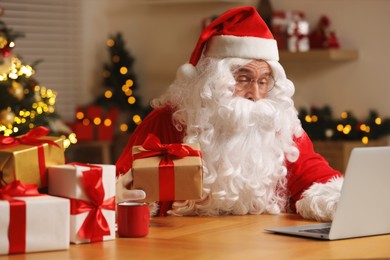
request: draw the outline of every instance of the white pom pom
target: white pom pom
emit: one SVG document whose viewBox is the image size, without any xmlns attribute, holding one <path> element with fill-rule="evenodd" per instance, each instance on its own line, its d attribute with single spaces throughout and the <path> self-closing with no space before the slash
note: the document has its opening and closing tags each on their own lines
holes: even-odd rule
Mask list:
<svg viewBox="0 0 390 260">
<path fill-rule="evenodd" d="M 196 69 L 192 64 L 188 63 L 181 65 L 178 69 L 176 75 L 177 79 L 181 80 L 184 79 L 193 78 L 195 77 L 197 73 Z"/>
</svg>

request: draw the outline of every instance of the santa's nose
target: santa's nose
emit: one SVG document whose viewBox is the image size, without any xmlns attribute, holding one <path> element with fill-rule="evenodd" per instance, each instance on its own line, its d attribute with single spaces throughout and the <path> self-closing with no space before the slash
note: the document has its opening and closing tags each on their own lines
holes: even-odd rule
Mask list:
<svg viewBox="0 0 390 260">
<path fill-rule="evenodd" d="M 254 101 L 257 101 L 261 99 L 265 98 L 266 94 L 267 93 L 263 91 L 259 88 L 257 83 L 256 82 L 252 82 L 244 91 L 244 93 L 242 93 L 244 98 Z"/>
</svg>

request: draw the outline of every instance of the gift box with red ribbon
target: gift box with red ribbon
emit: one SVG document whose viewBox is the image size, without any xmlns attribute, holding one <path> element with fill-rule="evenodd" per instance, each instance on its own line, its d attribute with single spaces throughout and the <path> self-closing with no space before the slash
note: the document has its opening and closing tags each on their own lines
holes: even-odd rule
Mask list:
<svg viewBox="0 0 390 260">
<path fill-rule="evenodd" d="M 65 158 L 63 144 L 63 139 L 60 137 L 47 136 L 49 133 L 49 129 L 42 127 L 38 127 L 33 129 L 23 136 L 17 137 L 0 136 L 0 187 L 15 180 L 19 180 L 24 183 L 37 184 L 39 188 L 47 187 L 47 167 L 54 165 L 65 164 Z"/>
<path fill-rule="evenodd" d="M 15 181 L 0 189 L 0 255 L 59 250 L 69 249 L 69 200 L 52 196 L 38 194 L 37 185 L 29 184 L 23 184 L 19 181 Z"/>
<path fill-rule="evenodd" d="M 144 190 L 147 196 L 144 202 L 161 201 L 170 201 L 200 199 L 202 197 L 203 177 L 201 153 L 199 144 L 161 144 L 159 139 L 153 135 L 148 135 L 142 146 L 133 146 L 133 162 L 132 166 L 133 176 L 133 188 Z"/>
<path fill-rule="evenodd" d="M 290 21 L 288 21 L 287 28 L 287 47 L 290 52 L 305 52 L 310 50 L 309 33 L 309 24 L 305 17 L 305 15 L 301 12 L 292 12 L 292 16 Z"/>
<path fill-rule="evenodd" d="M 308 36 L 309 32 L 309 24 L 305 18 L 305 14 L 303 12 L 295 11 L 277 11 L 272 13 L 272 25 L 271 30 L 276 41 L 277 41 L 279 50 L 287 50 L 293 52 L 304 52 L 310 50 L 310 45 Z"/>
<path fill-rule="evenodd" d="M 83 108 L 78 106 L 76 113 L 77 121 L 70 124 L 71 129 L 76 135 L 79 141 L 106 140 L 112 140 L 114 136 L 115 132 L 115 125 L 118 121 L 119 111 L 117 108 L 113 108 L 105 109 L 99 106 L 88 106 Z"/>
<path fill-rule="evenodd" d="M 115 239 L 115 192 L 116 174 L 114 165 L 106 165 L 74 163 L 49 167 L 48 172 L 48 194 L 63 197 L 70 199 L 70 242 L 75 244 L 86 243 Z"/>
</svg>

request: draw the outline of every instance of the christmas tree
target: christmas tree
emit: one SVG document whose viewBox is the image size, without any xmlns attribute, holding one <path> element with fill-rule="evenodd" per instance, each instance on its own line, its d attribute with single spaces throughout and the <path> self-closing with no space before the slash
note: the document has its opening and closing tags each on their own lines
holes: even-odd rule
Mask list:
<svg viewBox="0 0 390 260">
<path fill-rule="evenodd" d="M 71 133 L 70 129 L 64 124 L 55 110 L 56 93 L 50 89 L 40 85 L 34 77 L 35 70 L 32 65 L 24 64 L 20 58 L 13 54 L 13 48 L 16 46 L 14 40 L 23 34 L 17 33 L 7 27 L 5 23 L 0 20 L 0 135 L 9 136 L 17 136 L 25 134 L 32 129 L 38 126 L 43 126 L 50 129 L 50 134 L 55 136 L 66 135 L 65 138 L 68 138 Z M 70 143 L 69 139 L 66 139 L 65 146 L 66 148 Z"/>
<path fill-rule="evenodd" d="M 133 131 L 138 124 L 141 123 L 142 119 L 150 110 L 150 108 L 142 106 L 140 97 L 137 95 L 138 83 L 133 67 L 135 59 L 126 49 L 124 40 L 121 33 L 118 33 L 114 36 L 110 36 L 107 42 L 110 56 L 110 63 L 104 64 L 103 78 L 104 92 L 95 100 L 94 104 L 106 108 L 117 107 L 125 117 L 130 119 L 127 122 L 120 125 L 120 130 L 124 132 L 129 131 Z"/>
</svg>

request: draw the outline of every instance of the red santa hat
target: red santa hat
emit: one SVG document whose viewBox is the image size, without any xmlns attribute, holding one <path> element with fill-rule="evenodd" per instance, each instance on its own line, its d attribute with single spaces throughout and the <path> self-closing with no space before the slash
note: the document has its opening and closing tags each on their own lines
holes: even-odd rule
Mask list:
<svg viewBox="0 0 390 260">
<path fill-rule="evenodd" d="M 221 15 L 204 29 L 193 52 L 189 62 L 195 66 L 199 60 L 203 51 L 205 56 L 221 58 L 232 57 L 254 59 L 258 59 L 278 61 L 279 57 L 277 43 L 269 29 L 264 21 L 260 16 L 255 8 L 251 6 L 244 6 L 231 9 Z"/>
</svg>

